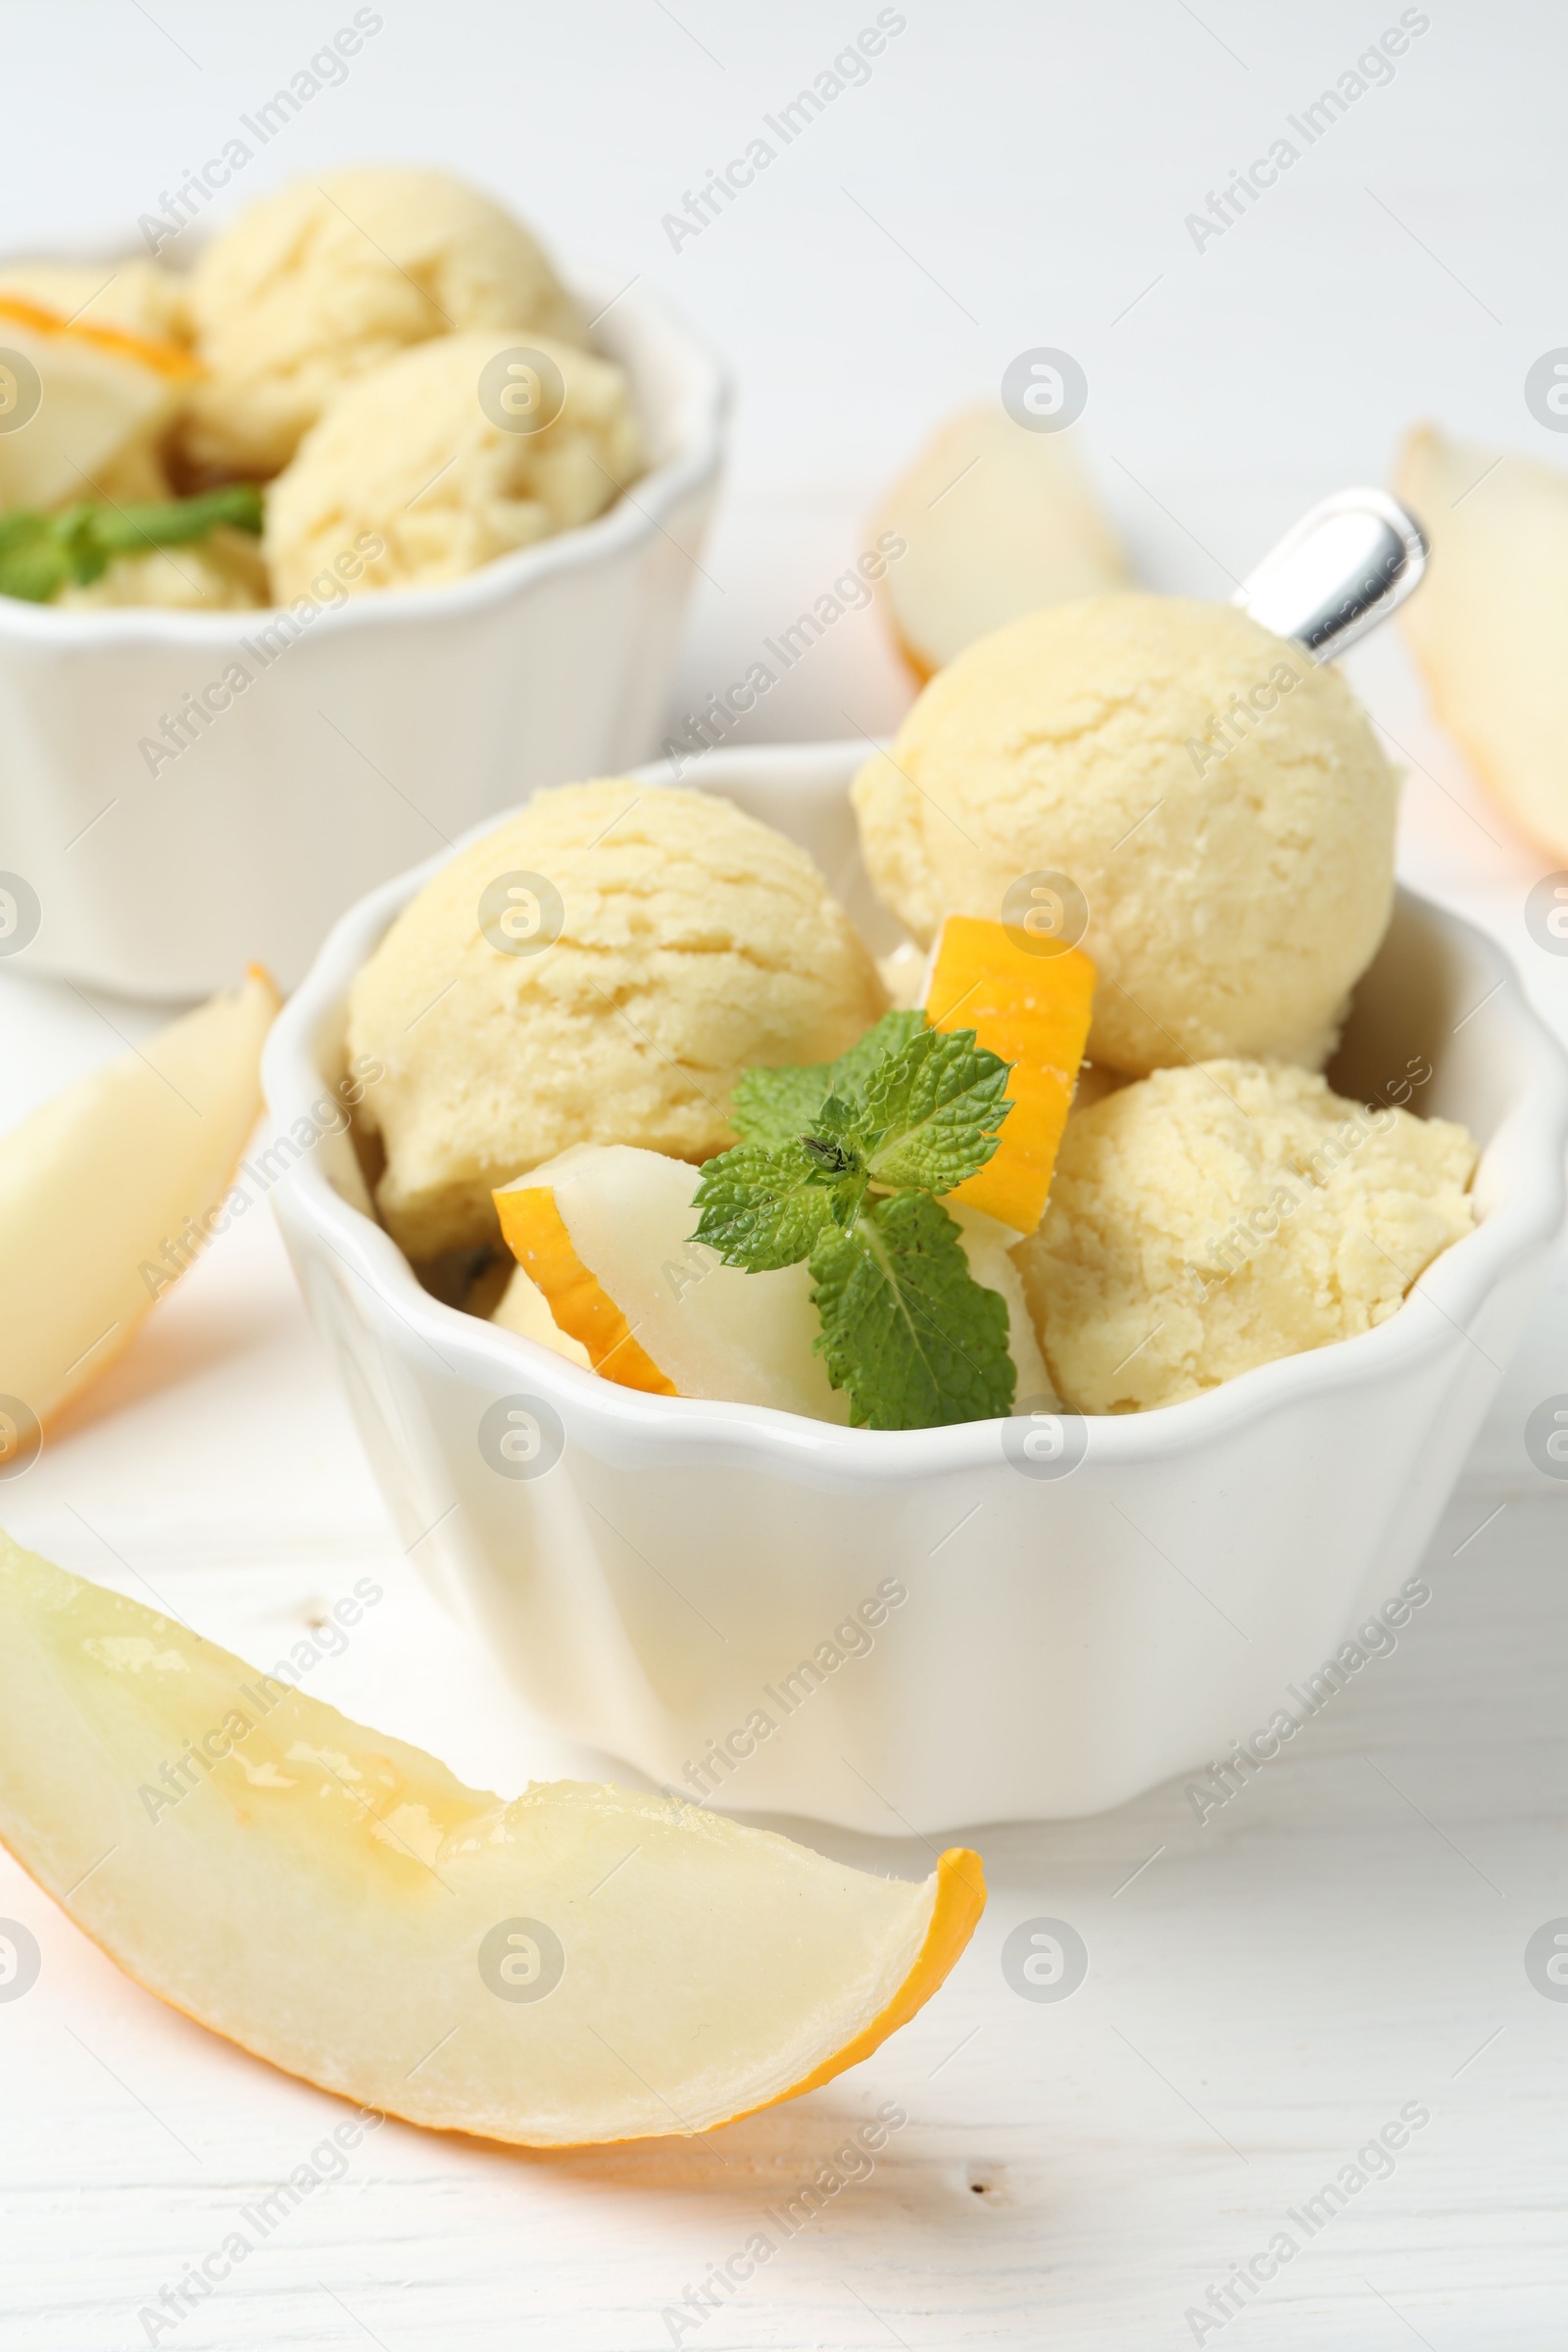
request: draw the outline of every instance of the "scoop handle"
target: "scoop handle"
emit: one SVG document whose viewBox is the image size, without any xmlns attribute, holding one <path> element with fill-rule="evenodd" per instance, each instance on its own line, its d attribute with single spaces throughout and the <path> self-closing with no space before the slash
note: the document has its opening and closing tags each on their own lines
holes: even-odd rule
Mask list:
<svg viewBox="0 0 1568 2352">
<path fill-rule="evenodd" d="M 1419 523 L 1396 499 L 1378 488 L 1341 490 L 1311 509 L 1249 574 L 1231 600 L 1275 634 L 1298 641 L 1319 663 L 1334 659 L 1386 619 L 1421 582 L 1428 559 L 1429 545 Z"/>
</svg>

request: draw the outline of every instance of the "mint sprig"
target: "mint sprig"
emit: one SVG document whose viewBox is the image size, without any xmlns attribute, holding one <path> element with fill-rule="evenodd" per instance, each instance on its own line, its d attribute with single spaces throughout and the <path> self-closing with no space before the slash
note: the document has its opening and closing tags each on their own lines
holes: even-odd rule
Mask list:
<svg viewBox="0 0 1568 2352">
<path fill-rule="evenodd" d="M 853 1204 L 838 1178 L 849 1171 L 836 1166 L 837 1147 L 816 1139 L 816 1152 L 808 1151 L 803 1138 L 795 1137 L 778 1150 L 743 1143 L 705 1164 L 694 1202 L 702 1211 L 696 1238 L 721 1253 L 724 1263 L 753 1272 L 778 1270 L 808 1258 L 819 1237 L 839 1214 L 853 1213 Z"/>
<path fill-rule="evenodd" d="M 873 1138 L 866 1165 L 873 1183 L 938 1194 L 950 1192 L 989 1161 L 998 1148 L 997 1130 L 1010 1107 L 1004 1097 L 1010 1066 L 977 1045 L 974 1031 L 945 1032 L 926 1027 L 898 1052 L 885 1055 L 874 1065 L 863 1090 L 863 1118 Z"/>
<path fill-rule="evenodd" d="M 86 586 L 99 578 L 116 556 L 196 541 L 224 524 L 258 534 L 263 524 L 262 493 L 254 483 L 233 483 L 192 498 L 120 506 L 85 501 L 52 514 L 21 509 L 0 516 L 0 594 L 37 603 L 49 602 L 68 582 Z"/>
<path fill-rule="evenodd" d="M 848 1391 L 855 1425 L 889 1429 L 916 1429 L 1008 1414 L 1017 1375 L 1007 1348 L 1008 1309 L 1001 1295 L 977 1283 L 969 1269 L 956 1223 L 932 1196 L 911 1190 L 870 1200 L 847 1232 L 825 1232 L 810 1256 L 813 1296 L 823 1327 L 817 1344 L 834 1386 Z"/>
<path fill-rule="evenodd" d="M 822 1104 L 835 1093 L 854 1099 L 882 1058 L 926 1028 L 926 1015 L 919 1009 L 889 1011 L 834 1063 L 817 1065 L 745 1070 L 733 1093 L 731 1120 L 743 1141 L 777 1147 L 788 1143 L 810 1126 Z"/>
<path fill-rule="evenodd" d="M 973 1031 L 939 1032 L 918 1011 L 890 1013 L 835 1063 L 812 1067 L 747 1071 L 731 1104 L 741 1143 L 705 1165 L 695 1198 L 700 1216 L 695 1239 L 714 1249 L 727 1264 L 758 1272 L 808 1262 L 821 1332 L 815 1344 L 834 1386 L 847 1392 L 855 1426 L 906 1430 L 1004 1415 L 1011 1407 L 1017 1375 L 1008 1350 L 1006 1301 L 971 1275 L 957 1223 L 938 1200 L 990 1160 L 1009 1105 L 1004 1097 L 1009 1065 L 979 1046 Z"/>
</svg>

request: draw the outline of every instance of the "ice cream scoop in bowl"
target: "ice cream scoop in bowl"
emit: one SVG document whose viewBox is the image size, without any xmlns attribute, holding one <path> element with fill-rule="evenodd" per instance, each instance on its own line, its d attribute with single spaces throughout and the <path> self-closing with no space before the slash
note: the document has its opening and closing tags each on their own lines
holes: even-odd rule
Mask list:
<svg viewBox="0 0 1568 2352">
<path fill-rule="evenodd" d="M 343 1135 L 296 1151 L 273 1198 L 315 1319 L 340 1366 L 373 1463 L 405 1540 L 501 1656 L 527 1702 L 573 1735 L 684 1793 L 743 1811 L 796 1813 L 880 1833 L 1091 1811 L 1119 1801 L 1264 1726 L 1340 1641 L 1359 1602 L 1389 1598 L 1416 1565 L 1526 1311 L 1535 1270 L 1560 1223 L 1568 1093 L 1563 1060 L 1494 950 L 1468 925 L 1402 892 L 1382 944 L 1358 983 L 1331 1076 L 1338 1094 L 1370 1104 L 1417 1063 L 1422 1110 L 1465 1125 L 1479 1144 L 1474 1228 L 1431 1262 L 1396 1312 L 1356 1337 L 1276 1359 L 1158 1411 L 1081 1415 L 1020 1394 L 1011 1416 L 918 1430 L 847 1427 L 763 1404 L 647 1393 L 433 1298 L 374 1215 L 360 1162 Z M 879 955 L 907 937 L 869 887 L 848 788 L 865 754 L 861 743 L 712 754 L 686 780 L 801 845 Z M 270 1039 L 266 1085 L 278 1136 L 314 1132 L 311 1109 L 343 1077 L 355 980 L 443 859 L 368 898 L 338 927 Z M 634 775 L 628 800 L 670 787 L 668 768 Z"/>
<path fill-rule="evenodd" d="M 728 396 L 723 370 L 654 295 L 624 272 L 572 270 L 555 302 L 517 316 L 529 270 L 547 267 L 521 226 L 442 175 L 380 168 L 276 191 L 205 249 L 190 272 L 102 257 L 0 265 L 0 549 L 19 525 L 72 525 L 42 552 L 78 558 L 87 509 L 132 536 L 113 553 L 139 568 L 134 597 L 82 567 L 54 602 L 40 578 L 0 563 L 0 797 L 6 866 L 26 884 L 29 935 L 3 943 L 22 968 L 144 997 L 201 997 L 231 978 L 235 939 L 291 986 L 346 904 L 535 784 L 643 757 L 654 747 L 722 459 Z M 267 528 L 170 544 L 192 520 L 170 510 L 164 461 L 186 467 L 186 486 L 265 476 Z M 48 307 L 152 301 L 207 310 L 194 353 L 150 309 L 141 335 L 60 317 Z M 491 233 L 488 245 L 435 216 L 429 183 Z M 69 381 L 57 351 L 70 342 L 77 364 Z M 127 418 L 146 430 L 120 449 Z"/>
</svg>

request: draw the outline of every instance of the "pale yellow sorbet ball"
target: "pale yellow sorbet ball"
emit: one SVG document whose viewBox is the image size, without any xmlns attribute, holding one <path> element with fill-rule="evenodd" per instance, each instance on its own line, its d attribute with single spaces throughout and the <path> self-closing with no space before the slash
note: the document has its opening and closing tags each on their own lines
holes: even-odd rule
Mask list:
<svg viewBox="0 0 1568 2352">
<path fill-rule="evenodd" d="M 949 912 L 1007 920 L 1008 891 L 1041 874 L 1066 875 L 1088 905 L 1085 944 L 1099 970 L 1090 1056 L 1129 1074 L 1212 1055 L 1259 1055 L 1320 1066 L 1332 1050 L 1351 987 L 1375 953 L 1391 911 L 1397 780 L 1345 680 L 1233 608 L 1129 593 L 1038 611 L 973 644 L 925 686 L 891 752 L 867 762 L 853 787 L 865 861 L 879 895 L 924 944 Z"/>
<path fill-rule="evenodd" d="M 623 369 L 581 351 L 536 337 L 530 349 L 558 370 L 564 403 L 548 426 L 529 433 L 509 429 L 480 395 L 487 368 L 516 346 L 512 335 L 478 332 L 443 338 L 406 353 L 339 394 L 268 493 L 265 546 L 277 599 L 285 603 L 309 592 L 323 573 L 341 578 L 345 554 L 376 545 L 346 589 L 349 594 L 436 585 L 466 576 L 500 556 L 595 518 L 643 471 L 643 446 Z"/>
<path fill-rule="evenodd" d="M 194 467 L 217 473 L 269 476 L 284 466 L 336 390 L 410 345 L 471 328 L 513 328 L 581 342 L 585 332 L 580 312 L 532 234 L 490 198 L 440 172 L 401 167 L 362 167 L 295 182 L 250 208 L 202 254 L 190 277 L 187 304 L 196 349 L 210 372 L 194 395 L 183 430 L 183 450 Z"/>
<path fill-rule="evenodd" d="M 445 866 L 402 912 L 352 986 L 347 1051 L 381 1065 L 358 1115 L 383 1138 L 387 1159 L 376 1201 L 393 1238 L 416 1261 L 498 1235 L 490 1192 L 579 1142 L 638 1145 L 697 1162 L 733 1143 L 728 1099 L 745 1066 L 822 1062 L 845 1051 L 886 1007 L 871 956 L 806 852 L 721 798 L 614 778 L 540 792 L 523 811 Z"/>
<path fill-rule="evenodd" d="M 1069 1116 L 1047 1211 L 1038 1233 L 1014 1250 L 1054 1384 L 1071 1409 L 1099 1415 L 1175 1404 L 1268 1361 L 1352 1336 L 1388 1320 L 1430 1260 L 1472 1228 L 1475 1145 L 1463 1127 L 1388 1104 L 1365 1107 L 1335 1096 L 1321 1077 L 1298 1068 L 1231 1058 L 1152 1074 Z"/>
</svg>

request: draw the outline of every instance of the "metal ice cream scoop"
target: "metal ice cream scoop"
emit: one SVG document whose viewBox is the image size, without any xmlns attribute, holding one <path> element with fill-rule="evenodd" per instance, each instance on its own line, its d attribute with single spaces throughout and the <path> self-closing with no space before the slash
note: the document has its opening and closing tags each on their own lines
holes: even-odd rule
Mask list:
<svg viewBox="0 0 1568 2352">
<path fill-rule="evenodd" d="M 1410 595 L 1423 577 L 1430 549 L 1416 518 L 1389 494 L 1377 488 L 1352 488 L 1334 494 L 1310 510 L 1250 572 L 1231 600 L 1275 634 L 1298 641 L 1318 663 L 1333 660 L 1381 623 Z"/>
</svg>

